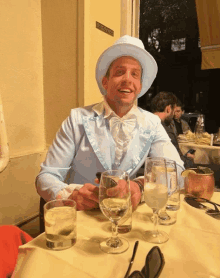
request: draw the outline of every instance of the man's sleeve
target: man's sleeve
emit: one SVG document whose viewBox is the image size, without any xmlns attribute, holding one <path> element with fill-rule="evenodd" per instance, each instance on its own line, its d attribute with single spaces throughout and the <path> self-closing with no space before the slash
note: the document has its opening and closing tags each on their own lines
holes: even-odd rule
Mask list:
<svg viewBox="0 0 220 278">
<path fill-rule="evenodd" d="M 58 193 L 68 185 L 64 181 L 70 168 L 73 158 L 75 155 L 75 145 L 73 133 L 73 127 L 71 115 L 63 122 L 59 131 L 58 131 L 54 140 L 48 151 L 45 161 L 41 165 L 41 169 L 39 174 L 36 179 L 36 185 L 37 191 L 42 198 L 46 201 L 50 200 L 55 199 Z"/>
</svg>

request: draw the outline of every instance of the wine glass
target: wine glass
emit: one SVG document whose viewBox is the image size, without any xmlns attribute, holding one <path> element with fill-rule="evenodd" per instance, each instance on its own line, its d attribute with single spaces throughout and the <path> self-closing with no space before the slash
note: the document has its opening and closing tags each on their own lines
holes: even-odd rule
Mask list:
<svg viewBox="0 0 220 278">
<path fill-rule="evenodd" d="M 156 157 L 152 158 L 148 157 L 145 162 L 144 183 L 144 196 L 145 202 L 153 211 L 154 231 L 146 231 L 144 234 L 144 239 L 149 242 L 159 244 L 157 243 L 162 243 L 166 242 L 169 238 L 167 234 L 163 231 L 158 231 L 158 216 L 159 210 L 163 208 L 166 204 L 168 199 L 167 173 L 166 165 L 166 161 L 164 158 Z"/>
<path fill-rule="evenodd" d="M 170 225 L 175 223 L 176 222 L 176 218 L 175 217 L 171 217 L 167 212 L 167 210 L 175 211 L 179 209 L 179 193 L 177 181 L 177 170 L 176 163 L 175 161 L 166 159 L 167 174 L 168 190 L 168 201 L 165 207 L 160 210 L 159 215 L 159 224 L 166 225 Z"/>
<path fill-rule="evenodd" d="M 113 254 L 117 254 L 125 252 L 128 248 L 129 244 L 127 240 L 121 237 L 118 237 L 118 221 L 126 214 L 129 209 L 131 205 L 131 199 L 130 188 L 129 175 L 125 171 L 119 170 L 110 170 L 102 173 L 99 188 L 99 202 L 100 208 L 102 212 L 112 223 L 112 236 L 104 240 L 100 245 L 101 250 L 107 253 Z"/>
</svg>

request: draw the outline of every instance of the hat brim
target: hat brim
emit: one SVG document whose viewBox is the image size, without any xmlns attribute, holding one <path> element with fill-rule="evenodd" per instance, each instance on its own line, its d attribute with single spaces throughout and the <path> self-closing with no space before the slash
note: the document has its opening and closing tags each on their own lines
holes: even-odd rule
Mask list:
<svg viewBox="0 0 220 278">
<path fill-rule="evenodd" d="M 124 43 L 122 44 L 114 45 L 105 50 L 98 59 L 96 67 L 96 79 L 100 90 L 103 95 L 106 95 L 106 91 L 102 85 L 102 80 L 106 73 L 111 63 L 116 59 L 123 56 L 130 56 L 138 60 L 142 67 L 142 89 L 138 96 L 138 98 L 144 95 L 148 90 L 152 84 L 156 76 L 158 68 L 156 62 L 149 52 L 145 50 L 131 44 Z"/>
</svg>

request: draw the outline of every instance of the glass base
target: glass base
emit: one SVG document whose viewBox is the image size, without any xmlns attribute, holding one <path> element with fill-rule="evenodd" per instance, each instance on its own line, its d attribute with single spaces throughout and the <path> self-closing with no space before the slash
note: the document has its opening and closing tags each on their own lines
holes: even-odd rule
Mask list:
<svg viewBox="0 0 220 278">
<path fill-rule="evenodd" d="M 127 233 L 131 231 L 132 227 L 131 223 L 130 225 L 124 225 L 118 226 L 118 233 Z"/>
<path fill-rule="evenodd" d="M 105 239 L 104 241 L 100 243 L 100 247 L 103 252 L 111 254 L 119 254 L 124 252 L 129 248 L 129 244 L 127 240 L 121 237 L 117 237 L 117 239 L 109 238 Z"/>
<path fill-rule="evenodd" d="M 156 233 L 153 231 L 146 231 L 143 236 L 144 240 L 151 243 L 159 244 L 167 242 L 169 239 L 169 237 L 167 233 L 163 231 L 159 231 Z"/>
<path fill-rule="evenodd" d="M 47 239 L 46 240 L 46 246 L 51 249 L 54 250 L 62 250 L 67 249 L 73 246 L 76 242 L 76 238 L 73 238 L 73 239 L 62 241 L 51 241 Z"/>
<path fill-rule="evenodd" d="M 170 215 L 165 212 L 160 212 L 162 213 L 159 213 L 158 219 L 158 223 L 161 225 L 171 225 L 175 223 L 176 223 L 176 218 L 171 217 Z"/>
</svg>

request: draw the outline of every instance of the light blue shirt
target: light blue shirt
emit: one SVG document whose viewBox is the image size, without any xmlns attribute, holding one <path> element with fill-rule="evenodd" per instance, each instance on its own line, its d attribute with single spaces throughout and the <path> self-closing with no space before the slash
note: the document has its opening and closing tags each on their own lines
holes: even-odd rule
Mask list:
<svg viewBox="0 0 220 278">
<path fill-rule="evenodd" d="M 95 185 L 94 181 L 97 172 L 102 172 L 111 169 L 115 159 L 115 143 L 110 133 L 108 120 L 105 116 L 105 111 L 102 103 L 97 104 L 81 108 L 72 109 L 68 118 L 62 123 L 61 127 L 48 151 L 45 161 L 41 165 L 41 170 L 36 179 L 36 185 L 37 191 L 46 201 L 55 199 L 58 192 L 64 188 L 69 184 L 80 184 L 91 183 Z M 135 177 L 137 172 L 144 163 L 147 156 L 154 157 L 161 157 L 176 160 L 180 186 L 183 187 L 183 181 L 179 174 L 185 169 L 176 149 L 172 144 L 158 117 L 151 113 L 138 107 L 137 120 L 137 127 L 130 143 L 128 147 L 126 155 L 124 156 L 119 168 L 127 172 L 131 179 Z"/>
</svg>

